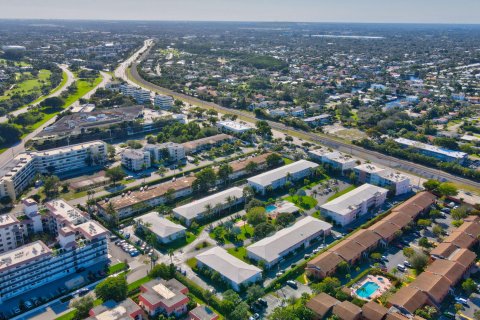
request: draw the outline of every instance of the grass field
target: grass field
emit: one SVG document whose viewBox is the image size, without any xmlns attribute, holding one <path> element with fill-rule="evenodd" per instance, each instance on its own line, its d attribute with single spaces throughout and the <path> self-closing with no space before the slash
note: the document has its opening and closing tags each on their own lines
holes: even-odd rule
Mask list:
<svg viewBox="0 0 480 320">
<path fill-rule="evenodd" d="M 17 94 L 33 94 L 31 93 L 41 94 L 41 88 L 43 84 L 50 85 L 49 78 L 52 72 L 49 70 L 43 69 L 39 71 L 38 77 L 32 77 L 30 73 L 24 73 L 30 75 L 28 79 L 20 82 L 16 84 L 14 88 L 5 92 L 3 96 L 0 96 L 0 101 L 8 99 L 11 96 Z"/>
<path fill-rule="evenodd" d="M 314 208 L 318 202 L 317 200 L 312 197 L 308 196 L 303 196 L 296 195 L 292 196 L 289 196 L 284 199 L 295 204 L 299 206 L 303 209 L 307 209 L 306 210 Z"/>
<path fill-rule="evenodd" d="M 232 255 L 236 257 L 241 260 L 246 261 L 245 256 L 247 256 L 246 248 L 244 247 L 235 247 L 233 248 L 228 248 L 227 251 Z"/>
<path fill-rule="evenodd" d="M 350 191 L 354 190 L 357 187 L 353 185 L 352 185 L 343 190 L 338 192 L 335 194 L 331 196 L 327 199 L 327 202 L 339 197 L 349 192 Z"/>
<path fill-rule="evenodd" d="M 77 91 L 66 98 L 64 105 L 62 108 L 50 113 L 45 113 L 43 118 L 39 121 L 32 125 L 27 127 L 27 132 L 22 135 L 22 139 L 29 134 L 41 126 L 54 117 L 63 110 L 71 105 L 97 86 L 102 80 L 102 76 L 98 76 L 92 83 L 84 80 L 77 80 Z"/>
</svg>

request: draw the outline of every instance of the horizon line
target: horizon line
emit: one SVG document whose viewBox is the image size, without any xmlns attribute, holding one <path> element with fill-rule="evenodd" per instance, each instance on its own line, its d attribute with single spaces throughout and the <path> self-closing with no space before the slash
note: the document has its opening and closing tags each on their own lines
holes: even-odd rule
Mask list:
<svg viewBox="0 0 480 320">
<path fill-rule="evenodd" d="M 104 18 L 100 19 L 80 18 L 4 18 L 0 17 L 0 21 L 55 21 L 81 21 L 88 22 L 86 21 L 99 22 L 180 22 L 211 23 L 282 23 L 299 24 L 303 23 L 308 24 L 369 24 L 412 25 L 470 25 L 475 26 L 480 25 L 480 22 L 409 22 L 405 21 L 401 22 L 367 21 L 297 21 L 275 20 L 200 20 L 194 19 L 190 20 L 162 19 L 110 19 Z"/>
</svg>

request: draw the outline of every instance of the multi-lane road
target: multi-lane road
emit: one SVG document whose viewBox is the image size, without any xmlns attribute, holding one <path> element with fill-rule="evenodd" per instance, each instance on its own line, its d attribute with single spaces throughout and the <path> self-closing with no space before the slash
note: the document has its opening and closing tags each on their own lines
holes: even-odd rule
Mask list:
<svg viewBox="0 0 480 320">
<path fill-rule="evenodd" d="M 464 178 L 447 173 L 443 171 L 431 168 L 411 162 L 386 155 L 357 146 L 328 136 L 302 131 L 274 121 L 267 121 L 273 129 L 286 133 L 292 133 L 309 140 L 341 151 L 346 152 L 363 159 L 408 172 L 421 177 L 438 179 L 444 181 L 451 181 L 460 184 L 480 189 L 480 183 Z M 137 64 L 147 56 L 148 50 L 153 44 L 153 40 L 146 40 L 143 48 L 137 52 L 139 55 L 138 59 L 132 59 L 129 72 L 124 64 L 122 73 L 117 76 L 130 83 L 142 86 L 144 88 L 162 94 L 171 95 L 176 99 L 184 101 L 190 104 L 208 108 L 215 109 L 222 113 L 227 113 L 234 114 L 247 121 L 255 123 L 258 119 L 252 114 L 241 110 L 226 108 L 214 103 L 205 101 L 155 85 L 141 78 L 137 71 Z"/>
</svg>

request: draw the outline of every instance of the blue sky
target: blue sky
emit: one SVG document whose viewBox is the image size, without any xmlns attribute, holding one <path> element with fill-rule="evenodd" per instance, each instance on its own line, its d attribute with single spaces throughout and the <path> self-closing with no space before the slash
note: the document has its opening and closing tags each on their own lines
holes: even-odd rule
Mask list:
<svg viewBox="0 0 480 320">
<path fill-rule="evenodd" d="M 297 21 L 320 22 L 376 22 L 465 23 L 480 23 L 480 0 L 0 0 L 0 18 L 83 19 L 136 20 L 179 20 L 222 21 Z"/>
</svg>

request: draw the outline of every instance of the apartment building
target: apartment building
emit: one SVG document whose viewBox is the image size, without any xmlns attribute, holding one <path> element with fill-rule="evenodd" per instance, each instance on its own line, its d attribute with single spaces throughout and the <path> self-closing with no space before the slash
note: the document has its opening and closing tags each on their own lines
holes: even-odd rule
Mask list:
<svg viewBox="0 0 480 320">
<path fill-rule="evenodd" d="M 317 149 L 309 151 L 308 154 L 312 160 L 325 164 L 329 166 L 334 170 L 342 172 L 353 169 L 356 165 L 359 160 L 349 155 L 339 152 L 323 148 L 321 149 Z"/>
<path fill-rule="evenodd" d="M 186 157 L 185 150 L 184 146 L 182 144 L 178 144 L 173 142 L 166 142 L 161 144 L 155 145 L 151 144 L 147 144 L 144 148 L 145 151 L 149 151 L 151 156 L 152 161 L 158 161 L 164 160 L 170 163 L 176 163 L 180 161 L 184 161 Z"/>
<path fill-rule="evenodd" d="M 186 154 L 194 154 L 202 151 L 207 150 L 213 147 L 217 147 L 225 143 L 228 143 L 234 140 L 234 137 L 223 133 L 216 135 L 207 137 L 191 141 L 181 144 L 184 146 Z"/>
<path fill-rule="evenodd" d="M 161 108 L 159 109 L 170 110 L 173 106 L 174 101 L 173 98 L 171 96 L 163 95 L 155 95 L 154 100 L 154 106 Z"/>
<path fill-rule="evenodd" d="M 127 149 L 122 153 L 121 158 L 121 162 L 124 167 L 128 170 L 137 172 L 151 167 L 151 152 L 144 150 L 139 150 Z"/>
<path fill-rule="evenodd" d="M 369 183 L 377 186 L 384 187 L 388 189 L 393 188 L 395 191 L 395 195 L 400 195 L 411 191 L 410 181 L 409 177 L 403 174 L 390 169 L 386 169 L 370 163 L 366 163 L 357 166 L 353 169 L 355 173 L 356 179 L 358 182 L 365 183 Z"/>
<path fill-rule="evenodd" d="M 0 215 L 0 253 L 11 250 L 23 244 L 24 241 L 23 236 L 23 232 L 22 227 L 20 222 L 17 218 L 13 216 L 8 214 L 3 214 L 5 215 Z"/>
<path fill-rule="evenodd" d="M 169 196 L 172 200 L 190 195 L 192 192 L 192 183 L 196 178 L 192 176 L 180 178 L 154 186 L 145 187 L 143 190 L 131 191 L 123 195 L 107 201 L 101 201 L 97 203 L 97 207 L 100 213 L 105 216 L 109 205 L 111 203 L 121 219 L 128 217 L 142 211 L 143 210 L 157 206 L 166 202 Z"/>
<path fill-rule="evenodd" d="M 432 145 L 427 144 L 412 140 L 403 138 L 395 138 L 394 141 L 406 148 L 411 148 L 427 156 L 433 157 L 445 162 L 456 162 L 464 166 L 468 158 L 468 154 L 464 152 L 456 151 L 442 148 Z"/>
<path fill-rule="evenodd" d="M 93 308 L 89 311 L 89 317 L 84 320 L 146 320 L 147 317 L 141 307 L 135 303 L 132 299 L 128 298 L 118 303 L 112 300 L 107 301 L 100 305 Z"/>
<path fill-rule="evenodd" d="M 234 121 L 220 121 L 216 123 L 216 125 L 219 129 L 223 131 L 228 132 L 239 134 L 253 130 L 253 128 L 243 123 L 238 122 Z"/>
<path fill-rule="evenodd" d="M 61 176 L 66 176 L 79 171 L 90 166 L 103 165 L 107 156 L 107 149 L 106 144 L 102 141 L 95 141 L 87 143 L 79 144 L 65 147 L 19 154 L 2 168 L 0 170 L 0 197 L 9 196 L 12 200 L 16 200 L 18 194 L 27 188 L 32 182 L 36 174 L 53 174 Z"/>
<path fill-rule="evenodd" d="M 270 188 L 273 190 L 283 187 L 287 181 L 297 181 L 303 178 L 309 177 L 318 166 L 318 164 L 305 160 L 301 160 L 275 169 L 247 179 L 248 184 L 257 192 L 263 195 Z"/>
<path fill-rule="evenodd" d="M 120 85 L 120 89 L 119 87 L 120 92 L 124 95 L 133 97 L 137 103 L 141 104 L 150 103 L 151 101 L 150 91 L 138 88 L 127 84 Z"/>
<path fill-rule="evenodd" d="M 243 189 L 236 187 L 234 187 L 214 194 L 173 209 L 174 216 L 185 223 L 186 225 L 190 225 L 194 221 L 198 221 L 220 213 L 225 210 L 233 207 L 243 202 L 244 200 Z"/>
<path fill-rule="evenodd" d="M 186 233 L 186 228 L 167 219 L 162 216 L 160 216 L 158 212 L 152 212 L 133 219 L 138 227 L 148 230 L 154 234 L 159 242 L 164 244 L 172 242 L 179 239 L 185 239 Z"/>
<path fill-rule="evenodd" d="M 179 317 L 183 315 L 187 312 L 187 305 L 189 301 L 187 295 L 189 291 L 187 287 L 186 287 L 176 279 L 172 279 L 167 281 L 162 279 L 155 279 L 157 280 L 152 280 L 140 286 L 139 305 L 145 309 L 149 316 L 153 317 L 162 314 L 169 316 Z"/>
<path fill-rule="evenodd" d="M 108 260 L 107 238 L 108 231 L 95 221 L 89 220 L 86 214 L 72 207 L 62 200 L 56 200 L 47 203 L 45 206 L 43 231 L 56 236 L 57 242 L 50 247 L 41 241 L 37 241 L 0 254 L 0 302 L 4 301 L 61 278 L 73 274 L 81 268 L 85 268 Z"/>
<path fill-rule="evenodd" d="M 313 243 L 319 241 L 324 237 L 330 234 L 332 225 L 313 217 L 308 216 L 300 220 L 293 225 L 277 232 L 273 235 L 263 239 L 247 247 L 247 254 L 249 258 L 258 261 L 263 261 L 265 267 L 269 268 L 277 264 L 283 260 L 283 258 L 296 250 L 300 248 L 305 248 L 309 246 Z"/>
<path fill-rule="evenodd" d="M 367 213 L 369 209 L 378 207 L 385 202 L 388 191 L 389 190 L 369 184 L 363 184 L 363 185 L 335 199 L 320 206 L 322 214 L 329 217 L 342 226 L 349 224 L 358 218 L 358 217 Z"/>
</svg>

